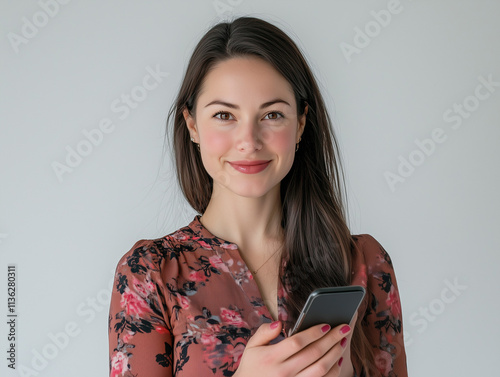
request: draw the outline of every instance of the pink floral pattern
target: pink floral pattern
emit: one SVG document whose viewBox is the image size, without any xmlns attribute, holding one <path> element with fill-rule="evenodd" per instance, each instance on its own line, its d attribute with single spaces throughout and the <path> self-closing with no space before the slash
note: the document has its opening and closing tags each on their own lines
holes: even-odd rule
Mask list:
<svg viewBox="0 0 500 377">
<path fill-rule="evenodd" d="M 229 272 L 229 269 L 227 265 L 225 265 L 220 257 L 216 255 L 209 257 L 210 262 L 212 266 L 221 271 L 225 272 Z"/>
<path fill-rule="evenodd" d="M 379 350 L 374 357 L 376 366 L 378 370 L 379 370 L 383 377 L 387 377 L 391 371 L 392 369 L 392 357 L 390 353 L 388 352 Z"/>
<path fill-rule="evenodd" d="M 401 304 L 398 291 L 395 288 L 392 284 L 386 300 L 386 304 L 389 306 L 391 313 L 393 317 L 398 318 L 402 315 Z"/>
<path fill-rule="evenodd" d="M 147 304 L 141 296 L 133 292 L 127 287 L 122 295 L 121 306 L 124 308 L 127 315 L 138 317 L 145 312 L 148 308 Z"/>
<path fill-rule="evenodd" d="M 111 377 L 210 376 L 232 376 L 238 367 L 247 342 L 262 323 L 273 321 L 250 271 L 243 261 L 235 244 L 211 235 L 201 224 L 197 215 L 190 224 L 160 239 L 140 241 L 122 257 L 117 267 L 109 314 L 109 368 Z M 358 322 L 373 347 L 376 367 L 380 375 L 386 377 L 406 377 L 406 359 L 402 337 L 402 310 L 391 260 L 383 248 L 370 235 L 352 236 L 360 252 L 353 254 L 353 283 L 367 287 L 366 301 L 358 313 Z M 285 327 L 290 325 L 285 307 L 287 292 L 279 283 L 277 291 L 278 317 Z M 358 360 L 352 359 L 356 377 L 366 376 Z M 286 338 L 286 328 L 269 344 L 274 344 Z"/>
<path fill-rule="evenodd" d="M 129 371 L 128 364 L 128 357 L 122 352 L 116 352 L 113 357 L 111 361 L 111 374 L 110 374 L 112 377 L 123 376 L 125 372 Z"/>
<path fill-rule="evenodd" d="M 228 309 L 226 308 L 221 308 L 220 313 L 221 313 L 221 317 L 224 323 L 235 326 L 240 327 L 244 327 L 242 326 L 248 327 L 248 324 L 244 321 L 243 321 L 241 316 L 237 311 Z"/>
</svg>

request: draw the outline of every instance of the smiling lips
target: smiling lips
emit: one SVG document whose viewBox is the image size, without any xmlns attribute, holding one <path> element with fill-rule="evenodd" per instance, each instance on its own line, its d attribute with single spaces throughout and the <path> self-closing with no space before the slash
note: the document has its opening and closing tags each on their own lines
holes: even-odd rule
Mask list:
<svg viewBox="0 0 500 377">
<path fill-rule="evenodd" d="M 259 172 L 263 170 L 269 165 L 270 161 L 271 160 L 254 160 L 252 161 L 237 161 L 229 162 L 230 165 L 235 169 L 243 173 L 248 174 L 254 174 Z"/>
</svg>

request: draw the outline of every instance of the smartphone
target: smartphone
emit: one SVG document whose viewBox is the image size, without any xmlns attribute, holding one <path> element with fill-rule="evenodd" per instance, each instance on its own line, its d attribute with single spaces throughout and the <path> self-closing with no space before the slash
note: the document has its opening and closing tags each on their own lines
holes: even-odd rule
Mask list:
<svg viewBox="0 0 500 377">
<path fill-rule="evenodd" d="M 365 287 L 353 285 L 355 286 L 331 287 L 326 287 L 315 289 L 309 296 L 294 326 L 289 332 L 289 336 L 315 325 L 326 323 L 330 324 L 332 328 L 343 323 L 349 324 L 359 307 L 364 297 L 365 293 Z"/>
</svg>

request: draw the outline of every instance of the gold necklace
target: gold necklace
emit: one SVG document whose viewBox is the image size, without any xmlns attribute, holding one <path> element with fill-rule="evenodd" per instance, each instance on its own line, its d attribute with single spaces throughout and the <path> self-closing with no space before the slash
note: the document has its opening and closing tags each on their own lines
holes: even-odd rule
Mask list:
<svg viewBox="0 0 500 377">
<path fill-rule="evenodd" d="M 256 270 L 253 270 L 252 273 L 254 275 L 256 275 L 259 270 L 276 254 L 281 248 L 280 246 L 263 264 Z"/>
</svg>

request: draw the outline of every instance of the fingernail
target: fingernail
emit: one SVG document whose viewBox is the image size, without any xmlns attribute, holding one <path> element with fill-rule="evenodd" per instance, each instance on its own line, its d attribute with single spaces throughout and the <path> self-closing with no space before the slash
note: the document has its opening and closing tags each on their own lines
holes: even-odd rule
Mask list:
<svg viewBox="0 0 500 377">
<path fill-rule="evenodd" d="M 276 322 L 273 322 L 270 326 L 271 329 L 274 329 L 278 327 L 279 321 L 274 321 Z"/>
<path fill-rule="evenodd" d="M 343 326 L 340 330 L 340 333 L 343 334 L 345 334 L 349 332 L 350 331 L 350 327 L 347 325 Z"/>
<path fill-rule="evenodd" d="M 322 332 L 325 333 L 330 330 L 331 326 L 327 324 L 328 325 L 324 325 L 321 329 Z"/>
<path fill-rule="evenodd" d="M 343 361 L 343 357 L 341 357 L 338 362 L 339 367 L 340 367 Z"/>
<path fill-rule="evenodd" d="M 347 342 L 347 339 L 344 337 L 341 341 L 340 343 L 342 347 L 345 347 Z"/>
</svg>

